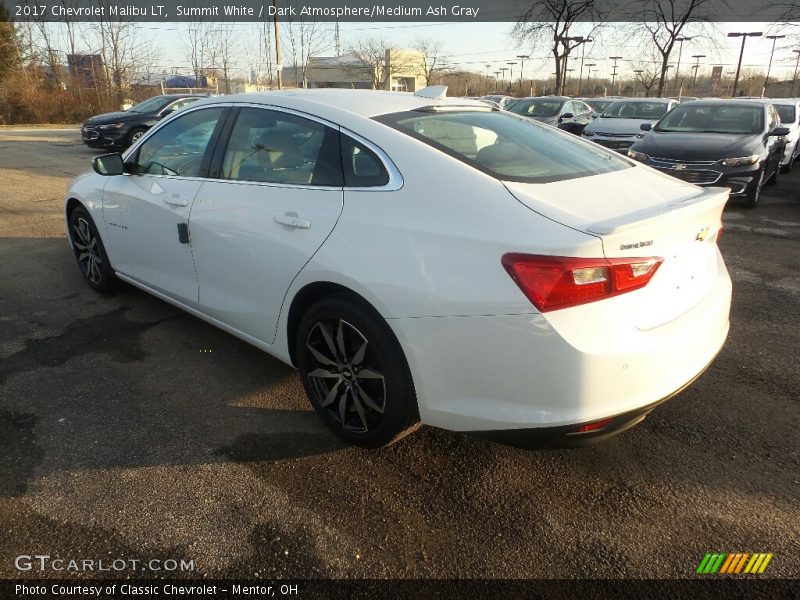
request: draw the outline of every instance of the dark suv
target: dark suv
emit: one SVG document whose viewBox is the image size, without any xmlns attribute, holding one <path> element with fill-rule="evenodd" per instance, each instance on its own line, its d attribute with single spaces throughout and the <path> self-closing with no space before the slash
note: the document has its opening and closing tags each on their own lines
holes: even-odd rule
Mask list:
<svg viewBox="0 0 800 600">
<path fill-rule="evenodd" d="M 653 127 L 648 122 L 640 127 L 647 133 L 629 149 L 628 156 L 680 179 L 702 186 L 725 186 L 731 188 L 731 198 L 742 198 L 752 208 L 759 202 L 762 186 L 766 183 L 774 183 L 777 179 L 789 129 L 782 126 L 776 109 L 770 104 L 756 101 L 724 100 L 696 100 L 678 106 L 664 116 Z"/>
<path fill-rule="evenodd" d="M 203 94 L 190 95 L 182 94 L 171 94 L 152 97 L 124 111 L 101 114 L 90 118 L 84 122 L 81 131 L 82 139 L 86 145 L 93 148 L 124 149 L 136 142 L 149 128 L 168 115 L 207 95 Z"/>
</svg>

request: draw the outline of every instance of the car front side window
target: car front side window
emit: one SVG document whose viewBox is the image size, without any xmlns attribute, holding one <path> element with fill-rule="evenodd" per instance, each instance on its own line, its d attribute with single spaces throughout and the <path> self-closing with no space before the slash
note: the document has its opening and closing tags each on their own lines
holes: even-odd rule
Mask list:
<svg viewBox="0 0 800 600">
<path fill-rule="evenodd" d="M 199 177 L 204 156 L 215 128 L 224 111 L 223 107 L 213 107 L 190 112 L 171 121 L 156 131 L 146 139 L 135 154 L 134 167 L 133 171 L 138 174 L 165 175 L 187 177 Z"/>
</svg>

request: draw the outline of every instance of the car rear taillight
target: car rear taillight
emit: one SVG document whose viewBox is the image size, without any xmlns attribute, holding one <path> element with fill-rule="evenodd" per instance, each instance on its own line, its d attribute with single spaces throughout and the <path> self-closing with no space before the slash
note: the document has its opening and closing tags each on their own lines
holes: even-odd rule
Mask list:
<svg viewBox="0 0 800 600">
<path fill-rule="evenodd" d="M 573 433 L 587 433 L 596 431 L 601 430 L 611 423 L 615 419 L 611 418 L 606 418 L 606 419 L 583 425 L 576 429 Z"/>
<path fill-rule="evenodd" d="M 645 287 L 663 261 L 660 257 L 635 258 L 594 259 L 509 253 L 502 257 L 502 264 L 526 296 L 542 313 L 596 301 Z"/>
</svg>

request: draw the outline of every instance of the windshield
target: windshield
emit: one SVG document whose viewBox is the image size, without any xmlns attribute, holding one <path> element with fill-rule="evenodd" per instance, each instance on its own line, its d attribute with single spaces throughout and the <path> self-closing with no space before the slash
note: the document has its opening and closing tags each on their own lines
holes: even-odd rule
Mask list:
<svg viewBox="0 0 800 600">
<path fill-rule="evenodd" d="M 592 99 L 584 101 L 592 108 L 594 112 L 601 113 L 607 109 L 613 102 L 609 100 L 590 100 Z"/>
<path fill-rule="evenodd" d="M 663 118 L 654 129 L 661 132 L 693 132 L 731 134 L 755 134 L 763 131 L 763 108 L 759 106 L 744 106 L 733 104 L 709 105 L 699 105 L 696 102 L 678 106 Z"/>
<path fill-rule="evenodd" d="M 617 101 L 610 104 L 602 114 L 602 118 L 623 118 L 643 120 L 658 120 L 667 113 L 668 104 L 661 102 L 635 102 Z"/>
<path fill-rule="evenodd" d="M 170 97 L 166 98 L 162 96 L 157 96 L 148 99 L 129 108 L 126 112 L 135 113 L 147 113 L 156 112 L 160 110 L 176 99 L 175 97 Z"/>
<path fill-rule="evenodd" d="M 550 117 L 555 116 L 559 113 L 564 101 L 548 99 L 533 99 L 531 100 L 520 100 L 511 105 L 506 107 L 507 110 L 516 114 L 532 117 Z"/>
<path fill-rule="evenodd" d="M 529 119 L 524 119 L 505 112 L 472 111 L 437 113 L 412 111 L 381 116 L 376 119 L 432 146 L 459 160 L 501 180 L 535 183 L 546 183 L 617 171 L 632 166 L 628 161 L 611 152 L 584 142 L 578 138 Z"/>
<path fill-rule="evenodd" d="M 779 114 L 780 118 L 782 124 L 793 124 L 796 119 L 796 115 L 795 106 L 791 105 L 774 105 L 776 109 Z"/>
</svg>

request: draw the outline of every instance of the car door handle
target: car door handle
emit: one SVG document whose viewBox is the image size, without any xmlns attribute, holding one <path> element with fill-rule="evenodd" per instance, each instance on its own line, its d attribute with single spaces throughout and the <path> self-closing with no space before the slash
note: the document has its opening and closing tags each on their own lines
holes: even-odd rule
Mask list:
<svg viewBox="0 0 800 600">
<path fill-rule="evenodd" d="M 180 207 L 184 207 L 188 206 L 189 202 L 188 200 L 177 195 L 172 195 L 174 196 L 164 198 L 164 203 L 173 206 Z"/>
<path fill-rule="evenodd" d="M 301 218 L 296 215 L 286 214 L 288 215 L 278 216 L 274 217 L 274 221 L 282 225 L 299 229 L 308 229 L 312 226 L 310 220 Z"/>
</svg>

